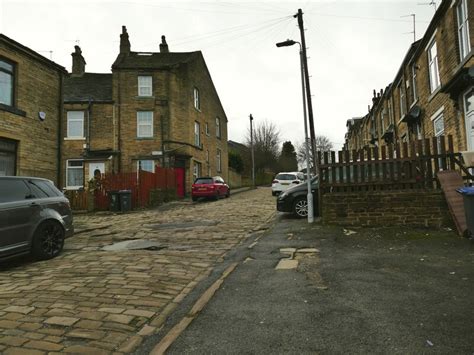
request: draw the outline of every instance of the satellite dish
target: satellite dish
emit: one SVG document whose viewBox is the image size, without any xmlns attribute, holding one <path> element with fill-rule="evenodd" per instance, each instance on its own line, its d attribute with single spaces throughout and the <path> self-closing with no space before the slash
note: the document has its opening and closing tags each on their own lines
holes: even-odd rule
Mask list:
<svg viewBox="0 0 474 355">
<path fill-rule="evenodd" d="M 41 111 L 41 112 L 38 113 L 39 119 L 42 121 L 44 121 L 46 117 L 46 113 Z"/>
</svg>

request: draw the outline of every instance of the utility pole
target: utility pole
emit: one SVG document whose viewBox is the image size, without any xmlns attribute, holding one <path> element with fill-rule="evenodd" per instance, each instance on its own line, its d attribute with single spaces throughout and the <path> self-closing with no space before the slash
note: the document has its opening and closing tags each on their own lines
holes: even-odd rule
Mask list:
<svg viewBox="0 0 474 355">
<path fill-rule="evenodd" d="M 249 115 L 250 123 L 250 128 L 251 146 L 251 150 L 252 168 L 252 186 L 255 190 L 255 168 L 254 155 L 253 136 L 253 118 L 252 114 Z"/>
<path fill-rule="evenodd" d="M 314 172 L 316 176 L 318 172 L 317 164 L 316 147 L 316 140 L 315 135 L 313 114 L 311 94 L 308 68 L 305 38 L 303 20 L 303 13 L 301 9 L 298 9 L 298 13 L 293 16 L 298 19 L 298 25 L 300 30 L 303 59 L 306 93 L 309 123 L 310 128 L 311 146 L 312 150 Z M 309 177 L 309 171 L 308 174 Z"/>
</svg>

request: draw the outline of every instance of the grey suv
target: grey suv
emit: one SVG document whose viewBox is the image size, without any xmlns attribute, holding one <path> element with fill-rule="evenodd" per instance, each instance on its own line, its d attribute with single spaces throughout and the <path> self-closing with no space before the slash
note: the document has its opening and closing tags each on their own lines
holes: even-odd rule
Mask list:
<svg viewBox="0 0 474 355">
<path fill-rule="evenodd" d="M 49 259 L 58 255 L 62 250 L 64 243 L 64 239 L 72 235 L 74 231 L 73 226 L 73 219 L 69 201 L 54 185 L 50 180 L 30 177 L 0 177 L 0 260 L 23 254 L 31 253 L 37 259 Z"/>
</svg>

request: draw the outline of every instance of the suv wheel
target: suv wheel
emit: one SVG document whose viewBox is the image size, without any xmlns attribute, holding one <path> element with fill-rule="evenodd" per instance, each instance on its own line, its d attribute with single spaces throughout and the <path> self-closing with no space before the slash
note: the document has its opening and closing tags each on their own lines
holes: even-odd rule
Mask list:
<svg viewBox="0 0 474 355">
<path fill-rule="evenodd" d="M 307 217 L 308 213 L 308 209 L 307 198 L 305 197 L 298 197 L 295 201 L 293 205 L 293 213 L 296 217 L 301 218 Z"/>
<path fill-rule="evenodd" d="M 58 255 L 62 251 L 64 244 L 64 240 L 65 234 L 64 230 L 61 225 L 57 222 L 53 221 L 46 221 L 41 224 L 37 229 L 33 237 L 32 248 L 32 253 L 35 258 L 42 260 L 50 259 Z"/>
</svg>

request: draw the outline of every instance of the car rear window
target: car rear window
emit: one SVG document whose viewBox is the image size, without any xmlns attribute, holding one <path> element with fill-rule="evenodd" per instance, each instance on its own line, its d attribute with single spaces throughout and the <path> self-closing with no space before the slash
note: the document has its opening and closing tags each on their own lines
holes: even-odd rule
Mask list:
<svg viewBox="0 0 474 355">
<path fill-rule="evenodd" d="M 34 196 L 34 197 L 39 198 L 54 197 L 61 196 L 62 194 L 51 182 L 42 180 L 28 180 L 28 184 L 31 189 Z"/>
<path fill-rule="evenodd" d="M 27 186 L 22 180 L 12 179 L 0 179 L 0 203 L 4 202 L 8 202 L 19 201 L 24 200 L 30 197 L 30 191 Z"/>
<path fill-rule="evenodd" d="M 197 184 L 211 184 L 213 183 L 213 179 L 211 178 L 197 178 L 194 183 Z"/>
<path fill-rule="evenodd" d="M 275 179 L 280 180 L 297 180 L 296 175 L 292 174 L 277 174 L 277 177 L 276 175 Z"/>
</svg>

